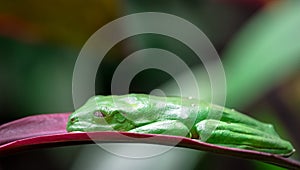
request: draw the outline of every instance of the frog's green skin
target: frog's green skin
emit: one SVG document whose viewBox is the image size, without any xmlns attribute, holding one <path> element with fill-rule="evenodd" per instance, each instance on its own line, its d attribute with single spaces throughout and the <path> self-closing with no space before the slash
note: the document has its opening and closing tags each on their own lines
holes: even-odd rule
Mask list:
<svg viewBox="0 0 300 170">
<path fill-rule="evenodd" d="M 191 98 L 169 97 L 161 97 L 142 94 L 127 94 L 129 95 L 111 96 L 95 96 L 90 99 L 80 108 L 70 115 L 67 127 L 67 132 L 78 131 L 109 131 L 113 130 L 143 133 L 158 134 L 164 134 L 200 138 L 205 135 L 211 134 L 205 142 L 230 147 L 244 149 L 248 149 L 287 156 L 291 155 L 295 151 L 291 143 L 280 138 L 271 124 L 266 124 L 231 109 L 224 108 Z M 222 116 L 220 120 L 212 118 L 214 116 L 208 116 L 220 113 L 221 110 Z"/>
</svg>

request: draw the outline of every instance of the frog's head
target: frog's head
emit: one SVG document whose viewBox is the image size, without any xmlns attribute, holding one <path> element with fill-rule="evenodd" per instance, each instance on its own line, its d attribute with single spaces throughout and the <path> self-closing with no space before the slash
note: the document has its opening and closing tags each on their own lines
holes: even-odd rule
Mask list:
<svg viewBox="0 0 300 170">
<path fill-rule="evenodd" d="M 114 102 L 111 96 L 96 96 L 89 99 L 82 107 L 78 109 L 70 115 L 67 125 L 67 132 L 76 131 L 111 131 L 115 130 L 122 131 L 126 131 L 135 128 L 131 121 L 129 121 L 124 114 L 115 107 Z"/>
</svg>

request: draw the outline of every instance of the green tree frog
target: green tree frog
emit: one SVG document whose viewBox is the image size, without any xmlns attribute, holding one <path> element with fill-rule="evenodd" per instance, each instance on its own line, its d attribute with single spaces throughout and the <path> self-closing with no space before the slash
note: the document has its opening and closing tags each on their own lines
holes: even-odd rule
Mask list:
<svg viewBox="0 0 300 170">
<path fill-rule="evenodd" d="M 67 132 L 82 131 L 88 132 L 95 131 L 124 131 L 140 133 L 159 134 L 173 135 L 194 138 L 202 140 L 201 137 L 206 135 L 209 137 L 204 142 L 229 147 L 254 150 L 287 156 L 291 155 L 295 150 L 289 141 L 281 139 L 271 124 L 263 123 L 248 116 L 231 109 L 225 108 L 192 98 L 172 97 L 162 97 L 144 94 L 128 94 L 126 95 L 94 96 L 88 100 L 85 104 L 70 115 L 67 125 Z M 221 113 L 220 118 L 214 118 L 214 114 L 218 114 Z"/>
</svg>

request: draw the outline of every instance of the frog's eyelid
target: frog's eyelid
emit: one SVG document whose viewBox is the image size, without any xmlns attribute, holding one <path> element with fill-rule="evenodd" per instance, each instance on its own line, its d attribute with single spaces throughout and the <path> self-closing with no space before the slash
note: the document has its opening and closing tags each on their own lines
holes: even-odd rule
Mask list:
<svg viewBox="0 0 300 170">
<path fill-rule="evenodd" d="M 105 115 L 100 111 L 96 111 L 92 114 L 94 114 L 94 116 L 101 118 L 101 117 L 105 117 Z"/>
</svg>

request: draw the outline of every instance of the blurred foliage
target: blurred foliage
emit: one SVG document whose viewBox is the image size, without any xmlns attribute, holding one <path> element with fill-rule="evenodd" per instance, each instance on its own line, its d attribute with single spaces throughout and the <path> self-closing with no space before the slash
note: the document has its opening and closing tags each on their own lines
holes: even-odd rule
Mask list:
<svg viewBox="0 0 300 170">
<path fill-rule="evenodd" d="M 300 20 L 299 1 L 287 1 L 287 2 L 275 4 L 266 8 L 263 12 L 250 22 L 248 22 L 243 31 L 236 35 L 236 37 L 234 41 L 228 45 L 223 55 L 226 59 L 223 63 L 226 71 L 227 84 L 228 88 L 227 99 L 227 105 L 231 106 L 238 105 L 240 106 L 256 99 L 275 86 L 282 82 L 282 80 L 297 70 L 299 70 L 300 60 L 300 29 Z M 247 100 L 240 100 L 240 95 L 247 96 Z"/>
<path fill-rule="evenodd" d="M 64 0 L 47 0 L 42 2 L 35 0 L 18 0 L 14 1 L 0 0 L 0 26 L 1 24 L 0 35 L 1 33 L 7 36 L 11 36 L 18 39 L 29 42 L 47 42 L 80 46 L 86 41 L 89 36 L 106 23 L 117 17 L 121 7 L 119 1 L 91 0 L 80 1 Z"/>
<path fill-rule="evenodd" d="M 50 1 L 22 0 L 10 1 L 0 0 L 0 75 L 1 79 L 0 88 L 0 123 L 4 123 L 27 115 L 45 113 L 73 111 L 72 98 L 72 72 L 80 48 L 93 32 L 113 19 L 130 13 L 149 11 L 159 11 L 173 14 L 188 20 L 197 26 L 207 35 L 221 55 L 227 77 L 228 87 L 227 105 L 248 113 L 263 121 L 273 123 L 280 134 L 293 142 L 297 150 L 300 150 L 300 138 L 299 134 L 300 124 L 299 108 L 300 96 L 300 80 L 299 76 L 300 44 L 300 18 L 299 1 L 293 0 L 247 0 L 241 1 L 229 0 L 199 1 L 195 0 L 187 1 L 140 1 L 136 0 L 126 1 L 111 1 L 99 0 L 77 1 Z M 281 168 L 263 163 L 230 158 L 183 149 L 177 149 L 161 156 L 156 160 L 147 159 L 139 162 L 121 158 L 96 149 L 96 146 L 73 147 L 46 149 L 19 154 L 0 159 L 0 168 L 11 169 L 42 169 L 67 169 L 79 167 L 92 168 L 91 163 L 97 167 L 103 164 L 120 159 L 124 164 L 115 164 L 123 167 L 140 168 L 144 169 L 154 164 L 161 169 L 175 169 L 171 164 L 181 167 L 189 161 L 190 169 L 235 169 L 266 169 L 275 170 Z M 148 48 L 162 48 L 177 54 L 194 70 L 205 98 L 209 99 L 210 83 L 206 72 L 191 50 L 179 42 L 167 37 L 152 35 L 140 35 L 123 41 L 118 44 L 108 53 L 98 71 L 97 84 L 97 93 L 110 94 L 110 81 L 115 69 L 124 57 L 139 49 Z M 172 77 L 157 70 L 148 70 L 137 74 L 131 85 L 131 91 L 138 92 L 149 92 L 164 83 L 169 81 L 161 87 L 169 94 L 176 94 L 178 89 Z M 183 72 L 179 77 L 184 78 Z M 299 159 L 297 153 L 294 158 Z"/>
<path fill-rule="evenodd" d="M 8 121 L 4 119 L 15 119 L 18 117 L 23 117 L 30 114 L 62 112 L 66 112 L 73 109 L 71 91 L 72 70 L 75 63 L 75 57 L 78 51 L 68 48 L 64 48 L 53 45 L 45 44 L 28 44 L 1 37 L 0 38 L 0 65 L 0 71 L 2 82 L 0 85 L 1 91 L 0 99 L 1 107 L 1 121 Z"/>
</svg>

